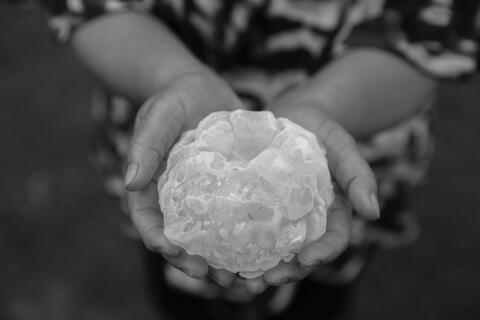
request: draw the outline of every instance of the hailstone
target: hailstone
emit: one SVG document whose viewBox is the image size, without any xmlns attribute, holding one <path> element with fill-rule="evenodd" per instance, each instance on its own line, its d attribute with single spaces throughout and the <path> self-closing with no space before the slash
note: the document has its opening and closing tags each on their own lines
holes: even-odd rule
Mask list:
<svg viewBox="0 0 480 320">
<path fill-rule="evenodd" d="M 275 118 L 271 112 L 264 111 L 260 112 L 238 110 L 231 112 L 224 111 L 212 113 L 201 121 L 196 129 L 185 132 L 171 151 L 167 162 L 167 166 L 158 183 L 159 203 L 164 216 L 164 234 L 172 243 L 185 249 L 187 253 L 204 257 L 210 266 L 228 270 L 248 278 L 257 277 L 283 260 L 289 262 L 301 248 L 323 236 L 326 227 L 327 211 L 334 198 L 333 189 L 324 149 L 318 142 L 314 134 L 285 118 Z"/>
</svg>

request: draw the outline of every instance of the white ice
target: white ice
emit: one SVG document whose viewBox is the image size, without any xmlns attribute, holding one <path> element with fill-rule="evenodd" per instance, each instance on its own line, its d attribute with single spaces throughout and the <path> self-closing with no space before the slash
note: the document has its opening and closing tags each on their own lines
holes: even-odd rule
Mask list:
<svg viewBox="0 0 480 320">
<path fill-rule="evenodd" d="M 219 112 L 211 114 L 201 121 L 196 129 L 185 133 L 172 150 L 167 163 L 167 167 L 158 184 L 160 203 L 164 216 L 164 231 L 167 238 L 173 243 L 184 248 L 188 253 L 203 256 L 211 266 L 239 273 L 245 276 L 257 276 L 276 265 L 282 260 L 289 261 L 301 248 L 322 236 L 325 231 L 328 208 L 334 199 L 333 190 L 324 150 L 312 133 L 284 118 L 275 118 L 272 113 L 239 110 L 232 112 Z"/>
</svg>

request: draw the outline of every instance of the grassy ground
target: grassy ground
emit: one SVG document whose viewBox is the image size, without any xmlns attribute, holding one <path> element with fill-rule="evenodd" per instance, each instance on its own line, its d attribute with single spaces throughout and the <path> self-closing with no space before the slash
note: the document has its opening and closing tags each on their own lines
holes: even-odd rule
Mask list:
<svg viewBox="0 0 480 320">
<path fill-rule="evenodd" d="M 89 113 L 89 80 L 66 48 L 56 46 L 49 42 L 48 32 L 40 16 L 10 9 L 0 4 L 0 165 L 0 320 L 44 319 L 153 319 L 156 315 L 147 293 L 140 248 L 121 234 L 119 226 L 124 221 L 117 203 L 104 194 L 99 180 L 88 164 L 92 128 Z M 424 192 L 416 204 L 423 227 L 423 235 L 413 247 L 382 253 L 377 256 L 361 283 L 354 309 L 357 319 L 475 319 L 480 313 L 480 257 L 478 247 L 480 240 L 480 194 L 475 181 L 479 174 L 480 153 L 478 139 L 480 135 L 480 81 L 458 87 L 443 87 L 438 107 L 439 112 L 437 156 Z"/>
</svg>

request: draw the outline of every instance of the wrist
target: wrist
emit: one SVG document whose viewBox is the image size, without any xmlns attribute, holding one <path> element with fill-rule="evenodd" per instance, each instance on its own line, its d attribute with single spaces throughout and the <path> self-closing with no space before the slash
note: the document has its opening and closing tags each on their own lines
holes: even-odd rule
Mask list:
<svg viewBox="0 0 480 320">
<path fill-rule="evenodd" d="M 308 81 L 297 87 L 274 98 L 271 105 L 268 109 L 283 112 L 282 110 L 297 108 L 302 108 L 311 109 L 315 112 L 321 113 L 333 119 L 337 119 L 337 114 L 335 106 L 335 98 L 328 89 L 326 90 L 317 84 L 313 81 Z"/>
<path fill-rule="evenodd" d="M 176 83 L 185 79 L 190 79 L 201 82 L 203 79 L 207 79 L 214 76 L 211 75 L 212 71 L 208 70 L 208 68 L 200 63 L 192 62 L 185 62 L 181 69 L 176 69 L 175 72 L 165 72 L 165 69 L 163 65 L 157 65 L 152 74 L 152 87 L 154 90 L 153 94 L 161 91 L 171 86 Z"/>
<path fill-rule="evenodd" d="M 299 109 L 303 113 L 307 113 L 311 119 L 315 119 L 319 117 L 324 118 L 335 119 L 334 109 L 332 105 L 321 99 L 309 99 L 304 96 L 300 93 L 301 94 L 293 94 L 288 96 L 284 96 L 274 100 L 271 105 L 266 108 L 266 109 L 271 111 L 280 117 L 291 117 L 291 115 L 297 114 Z"/>
<path fill-rule="evenodd" d="M 161 85 L 153 95 L 153 99 L 164 99 L 164 97 L 169 97 L 174 100 L 170 102 L 181 108 L 186 120 L 186 128 L 191 128 L 197 125 L 199 121 L 212 112 L 221 111 L 229 111 L 243 108 L 241 101 L 225 81 L 214 72 L 206 68 L 198 68 L 186 69 L 167 81 L 163 81 Z"/>
</svg>

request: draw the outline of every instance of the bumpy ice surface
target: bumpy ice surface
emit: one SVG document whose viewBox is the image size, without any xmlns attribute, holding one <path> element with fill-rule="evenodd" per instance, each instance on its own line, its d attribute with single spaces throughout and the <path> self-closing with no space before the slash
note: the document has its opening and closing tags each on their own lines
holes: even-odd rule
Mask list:
<svg viewBox="0 0 480 320">
<path fill-rule="evenodd" d="M 165 235 L 173 243 L 185 249 L 188 253 L 204 257 L 211 266 L 237 272 L 246 277 L 254 277 L 275 266 L 282 260 L 289 261 L 305 245 L 321 237 L 325 230 L 327 209 L 333 199 L 332 185 L 324 151 L 312 133 L 284 118 L 275 118 L 271 112 L 237 111 L 231 112 L 216 112 L 203 119 L 196 129 L 186 132 L 172 150 L 168 159 L 167 167 L 159 182 L 160 205 L 164 215 Z"/>
</svg>

